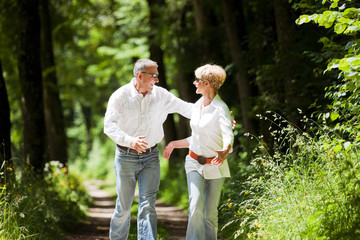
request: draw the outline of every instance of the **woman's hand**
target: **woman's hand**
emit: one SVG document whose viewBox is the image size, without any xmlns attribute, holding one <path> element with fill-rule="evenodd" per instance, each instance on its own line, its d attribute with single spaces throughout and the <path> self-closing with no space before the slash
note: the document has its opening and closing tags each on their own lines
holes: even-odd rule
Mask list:
<svg viewBox="0 0 360 240">
<path fill-rule="evenodd" d="M 165 147 L 163 151 L 163 155 L 165 159 L 169 159 L 172 152 L 174 148 L 173 143 L 174 142 L 169 142 L 171 143 L 168 143 L 166 147 Z"/>
<path fill-rule="evenodd" d="M 231 147 L 229 144 L 225 149 L 220 150 L 216 150 L 214 151 L 218 154 L 217 155 L 211 162 L 213 164 L 218 166 L 219 167 L 221 166 L 227 157 L 230 151 Z"/>
</svg>

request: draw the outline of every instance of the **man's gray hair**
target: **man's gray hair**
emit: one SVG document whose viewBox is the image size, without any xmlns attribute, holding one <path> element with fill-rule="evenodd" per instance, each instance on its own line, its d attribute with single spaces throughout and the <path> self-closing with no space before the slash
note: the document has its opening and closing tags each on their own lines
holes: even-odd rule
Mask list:
<svg viewBox="0 0 360 240">
<path fill-rule="evenodd" d="M 149 59 L 139 59 L 135 64 L 133 71 L 134 75 L 134 77 L 137 77 L 137 74 L 140 72 L 144 72 L 149 67 L 154 67 L 152 66 L 158 67 L 158 66 L 156 62 Z"/>
</svg>

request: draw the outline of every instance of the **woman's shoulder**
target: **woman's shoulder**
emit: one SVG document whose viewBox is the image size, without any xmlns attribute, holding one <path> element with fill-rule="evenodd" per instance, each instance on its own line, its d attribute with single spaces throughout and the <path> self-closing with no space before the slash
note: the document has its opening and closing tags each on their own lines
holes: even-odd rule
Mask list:
<svg viewBox="0 0 360 240">
<path fill-rule="evenodd" d="M 226 103 L 221 99 L 219 95 L 216 95 L 213 101 L 212 105 L 218 109 L 226 110 L 228 111 L 229 109 Z"/>
</svg>

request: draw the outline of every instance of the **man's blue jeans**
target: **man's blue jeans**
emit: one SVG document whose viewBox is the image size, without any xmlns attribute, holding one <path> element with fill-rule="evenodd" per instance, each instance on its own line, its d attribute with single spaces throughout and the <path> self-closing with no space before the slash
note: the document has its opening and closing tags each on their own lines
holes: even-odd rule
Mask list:
<svg viewBox="0 0 360 240">
<path fill-rule="evenodd" d="M 186 236 L 186 240 L 217 240 L 218 220 L 218 206 L 220 198 L 221 192 L 222 187 L 224 182 L 224 178 L 214 179 L 205 179 L 196 171 L 192 171 L 187 174 L 187 178 L 189 197 L 189 218 L 187 228 Z"/>
<path fill-rule="evenodd" d="M 136 184 L 138 181 L 139 194 L 138 218 L 137 223 L 138 239 L 147 240 L 156 239 L 157 233 L 157 217 L 155 209 L 155 202 L 157 193 L 159 189 L 160 179 L 160 174 L 159 153 L 157 148 L 150 153 L 138 155 L 138 154 L 125 151 L 117 147 L 116 152 L 114 165 L 115 169 L 117 197 L 115 210 L 110 223 L 110 240 L 126 240 L 128 236 L 129 232 L 131 216 L 131 206 L 133 202 Z"/>
</svg>

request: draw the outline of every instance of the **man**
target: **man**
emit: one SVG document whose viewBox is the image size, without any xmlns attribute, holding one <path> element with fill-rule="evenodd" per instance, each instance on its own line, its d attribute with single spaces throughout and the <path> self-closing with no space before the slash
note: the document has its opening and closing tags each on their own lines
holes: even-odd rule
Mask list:
<svg viewBox="0 0 360 240">
<path fill-rule="evenodd" d="M 133 200 L 135 190 L 136 182 L 138 182 L 139 190 L 139 198 L 138 219 L 137 223 L 138 231 L 138 239 L 150 240 L 157 238 L 157 217 L 155 209 L 155 202 L 160 182 L 160 172 L 159 157 L 157 145 L 164 137 L 163 124 L 169 113 L 176 112 L 190 119 L 192 111 L 192 104 L 183 101 L 167 91 L 166 89 L 154 85 L 159 82 L 158 75 L 158 66 L 156 62 L 148 59 L 141 59 L 136 62 L 133 70 L 134 76 L 131 82 L 121 87 L 112 94 L 109 100 L 104 121 L 104 133 L 117 144 L 114 167 L 115 166 L 117 197 L 115 210 L 110 223 L 110 239 L 114 240 L 123 239 L 127 239 L 129 231 L 131 214 L 130 211 Z"/>
</svg>

